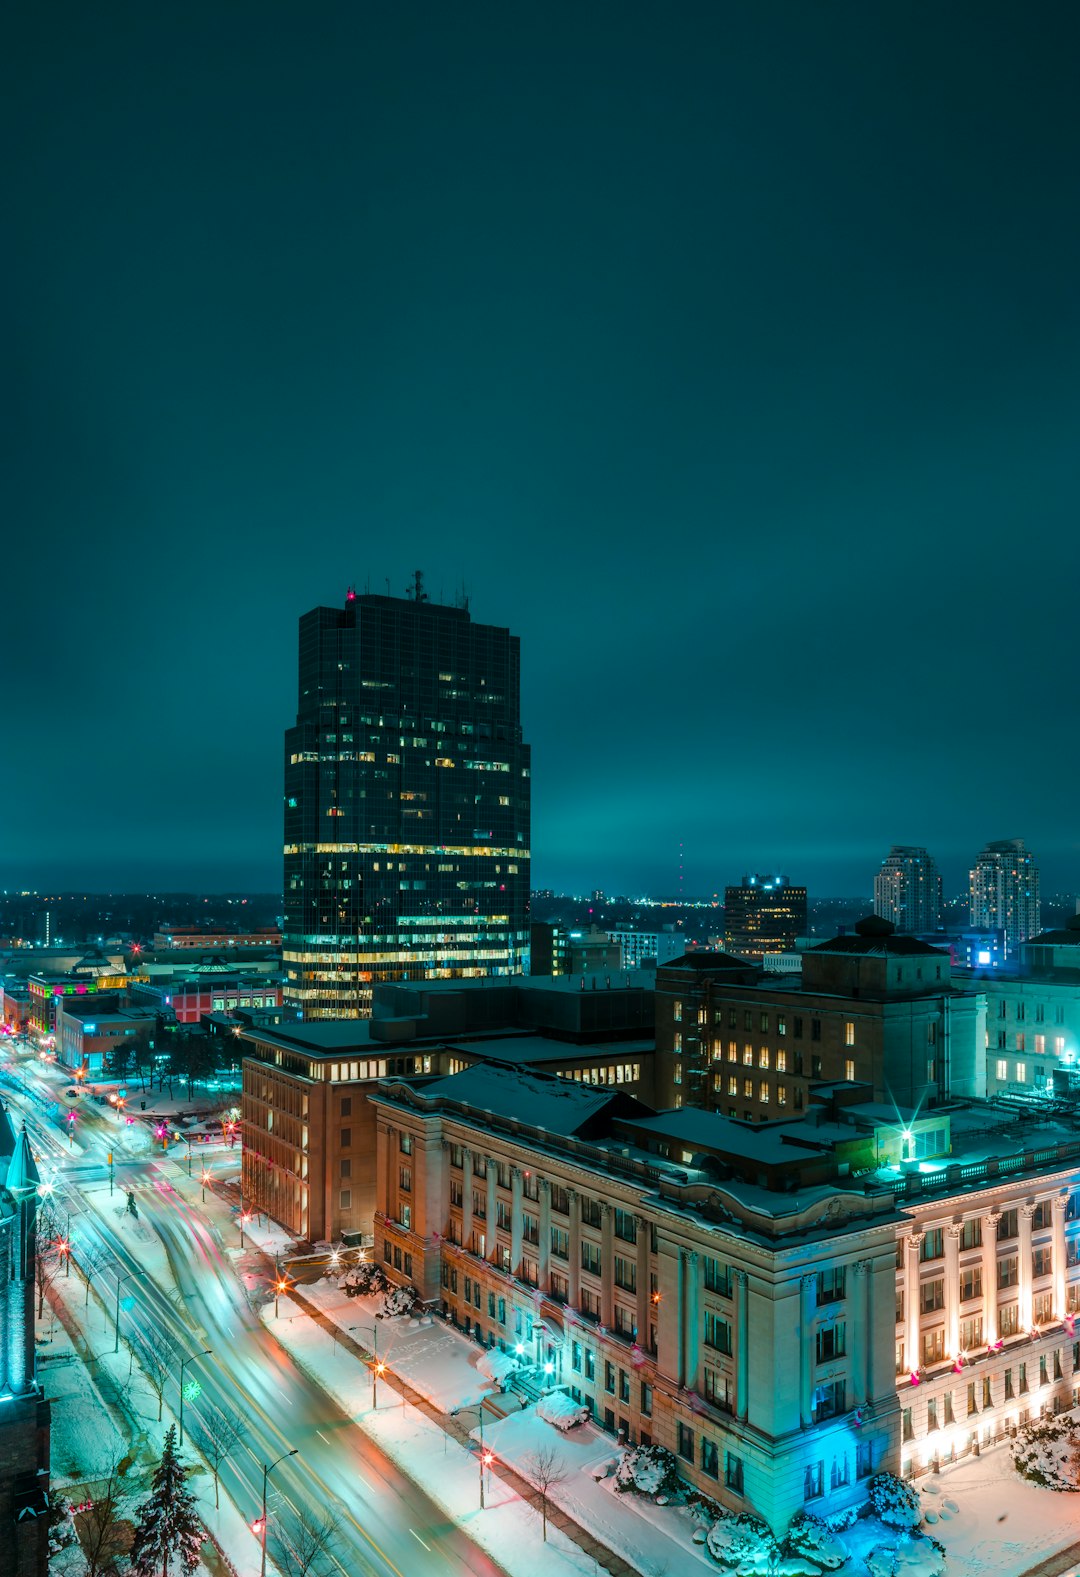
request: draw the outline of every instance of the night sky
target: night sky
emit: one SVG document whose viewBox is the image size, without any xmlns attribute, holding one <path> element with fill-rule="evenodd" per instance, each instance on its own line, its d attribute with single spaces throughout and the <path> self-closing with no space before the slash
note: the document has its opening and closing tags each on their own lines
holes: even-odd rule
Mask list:
<svg viewBox="0 0 1080 1577">
<path fill-rule="evenodd" d="M 400 593 L 417 566 L 436 597 L 466 583 L 474 616 L 522 635 L 525 733 L 534 748 L 534 885 L 652 894 L 683 890 L 709 892 L 748 869 L 782 868 L 818 893 L 865 892 L 890 841 L 927 843 L 953 886 L 985 839 L 1024 835 L 1042 862 L 1045 891 L 1080 883 L 1076 613 L 1080 564 L 1080 220 L 1077 201 L 1080 9 L 1071 4 L 611 4 L 47 4 L 9 16 L 0 87 L 5 139 L 3 713 L 7 763 L 0 779 L 0 886 L 279 887 L 282 732 L 294 718 L 297 617 L 355 585 Z"/>
</svg>

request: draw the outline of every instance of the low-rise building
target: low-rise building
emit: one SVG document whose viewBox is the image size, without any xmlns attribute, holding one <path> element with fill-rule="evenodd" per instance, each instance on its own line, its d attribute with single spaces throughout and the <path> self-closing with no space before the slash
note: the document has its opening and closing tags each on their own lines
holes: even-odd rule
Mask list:
<svg viewBox="0 0 1080 1577">
<path fill-rule="evenodd" d="M 863 1498 L 863 1479 L 882 1467 L 915 1476 L 1001 1442 L 1026 1418 L 1080 1404 L 1080 1126 L 1017 1118 L 978 1101 L 922 1114 L 828 1090 L 799 1122 L 756 1124 L 689 1109 L 653 1113 L 625 1093 L 582 1089 L 531 1071 L 476 1066 L 453 1078 L 381 1085 L 369 1097 L 377 1112 L 375 1253 L 386 1272 L 485 1346 L 511 1351 L 583 1402 L 601 1425 L 625 1440 L 663 1443 L 676 1453 L 686 1479 L 730 1508 L 757 1511 L 781 1532 L 795 1510 L 835 1513 Z"/>
<path fill-rule="evenodd" d="M 244 1193 L 298 1238 L 319 1241 L 350 1232 L 371 1233 L 375 1208 L 374 1164 L 375 1128 L 368 1096 L 379 1079 L 453 1074 L 480 1061 L 511 1067 L 539 1066 L 578 1085 L 627 1091 L 651 1101 L 654 1062 L 653 993 L 641 976 L 625 986 L 581 989 L 581 981 L 519 978 L 514 981 L 491 979 L 380 984 L 374 988 L 371 1019 L 279 1024 L 238 1024 L 244 1050 L 242 1094 Z"/>
</svg>

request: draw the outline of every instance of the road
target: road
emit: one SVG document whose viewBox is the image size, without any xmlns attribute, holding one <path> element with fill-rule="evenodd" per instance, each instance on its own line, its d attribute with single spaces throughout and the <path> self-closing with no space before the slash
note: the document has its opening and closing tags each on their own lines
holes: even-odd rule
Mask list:
<svg viewBox="0 0 1080 1577">
<path fill-rule="evenodd" d="M 232 1265 L 207 1220 L 172 1188 L 158 1159 L 117 1162 L 116 1179 L 123 1186 L 137 1186 L 140 1216 L 151 1223 L 165 1246 L 182 1296 L 182 1311 L 177 1309 L 128 1251 L 118 1231 L 80 1201 L 79 1183 L 107 1180 L 108 1166 L 91 1151 L 81 1160 L 69 1156 L 61 1138 L 17 1095 L 10 1105 L 25 1108 L 30 1129 L 58 1167 L 56 1187 L 88 1239 L 106 1249 L 127 1279 L 122 1292 L 135 1306 L 121 1313 L 121 1326 L 133 1319 L 143 1331 L 164 1327 L 186 1352 L 209 1346 L 212 1354 L 187 1364 L 186 1377 L 198 1376 L 204 1397 L 228 1412 L 240 1411 L 249 1427 L 244 1446 L 221 1469 L 222 1488 L 252 1522 L 259 1515 L 263 1464 L 296 1449 L 272 1474 L 277 1495 L 317 1518 L 330 1506 L 339 1508 L 343 1523 L 336 1565 L 348 1577 L 446 1577 L 447 1572 L 502 1577 L 502 1570 L 387 1457 L 295 1362 L 250 1307 Z M 167 1388 L 166 1399 L 178 1411 L 177 1379 Z M 80 1123 L 80 1140 L 87 1141 L 97 1122 Z M 200 1404 L 185 1403 L 185 1425 Z M 101 1130 L 107 1143 L 108 1123 L 103 1117 Z M 269 1497 L 272 1530 L 275 1495 Z"/>
</svg>

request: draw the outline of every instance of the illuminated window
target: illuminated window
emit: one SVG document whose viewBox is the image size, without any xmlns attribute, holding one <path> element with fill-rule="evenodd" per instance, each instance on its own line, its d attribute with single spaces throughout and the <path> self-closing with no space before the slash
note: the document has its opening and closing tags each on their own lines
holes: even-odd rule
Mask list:
<svg viewBox="0 0 1080 1577">
<path fill-rule="evenodd" d="M 1008 1078 L 1008 1065 L 1006 1059 L 998 1059 L 996 1062 L 996 1079 L 1001 1082 L 1006 1082 Z"/>
<path fill-rule="evenodd" d="M 769 1084 L 765 1081 L 761 1081 L 759 1087 L 759 1102 L 766 1105 L 769 1101 Z"/>
<path fill-rule="evenodd" d="M 777 1095 L 777 1105 L 782 1107 L 787 1105 L 787 1087 L 783 1084 L 778 1084 L 776 1093 Z"/>
<path fill-rule="evenodd" d="M 762 1069 L 768 1069 L 770 1065 L 770 1053 L 769 1048 L 764 1046 L 759 1049 L 758 1067 Z"/>
<path fill-rule="evenodd" d="M 743 1065 L 752 1067 L 754 1063 L 754 1057 L 753 1046 L 747 1042 L 743 1049 Z"/>
<path fill-rule="evenodd" d="M 853 1021 L 847 1021 L 845 1024 L 845 1035 L 844 1044 L 849 1047 L 854 1046 L 855 1042 L 855 1025 Z"/>
<path fill-rule="evenodd" d="M 1019 1083 L 1026 1083 L 1027 1079 L 1027 1070 L 1025 1062 L 1017 1061 L 1015 1071 L 1015 1080 Z"/>
<path fill-rule="evenodd" d="M 850 1082 L 855 1080 L 855 1064 L 854 1059 L 845 1059 L 845 1080 Z"/>
</svg>

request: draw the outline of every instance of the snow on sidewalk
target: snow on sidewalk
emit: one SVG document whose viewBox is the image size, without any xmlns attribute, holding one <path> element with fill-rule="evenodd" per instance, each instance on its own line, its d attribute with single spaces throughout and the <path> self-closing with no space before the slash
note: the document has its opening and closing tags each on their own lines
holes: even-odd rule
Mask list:
<svg viewBox="0 0 1080 1577">
<path fill-rule="evenodd" d="M 268 1327 L 294 1358 L 404 1471 L 419 1482 L 434 1501 L 513 1577 L 535 1577 L 541 1533 L 539 1514 L 492 1471 L 485 1474 L 485 1511 L 479 1510 L 479 1465 L 477 1457 L 388 1387 L 380 1388 L 378 1412 L 373 1410 L 370 1371 L 287 1298 L 281 1299 L 281 1316 L 275 1320 L 272 1305 L 262 1312 Z M 556 1528 L 550 1526 L 542 1560 L 545 1577 L 595 1577 L 595 1561 Z M 553 1428 L 550 1436 L 556 1445 L 560 1438 Z"/>
<path fill-rule="evenodd" d="M 1018 1577 L 1051 1555 L 1080 1540 L 1080 1494 L 1059 1493 L 1030 1483 L 1017 1476 L 1008 1447 L 1002 1446 L 965 1460 L 920 1482 L 920 1496 L 923 1512 L 936 1514 L 939 1519 L 925 1530 L 946 1546 L 950 1577 Z"/>
</svg>

